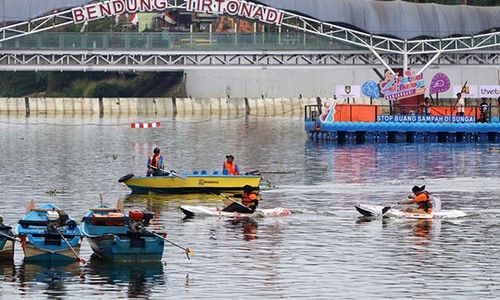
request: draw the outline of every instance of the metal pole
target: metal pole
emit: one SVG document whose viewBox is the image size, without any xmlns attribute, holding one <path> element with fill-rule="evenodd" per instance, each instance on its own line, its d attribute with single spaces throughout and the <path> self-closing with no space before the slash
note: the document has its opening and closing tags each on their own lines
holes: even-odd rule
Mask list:
<svg viewBox="0 0 500 300">
<path fill-rule="evenodd" d="M 418 75 L 424 72 L 436 59 L 440 56 L 442 52 L 437 52 L 424 66 L 424 67 L 417 72 L 416 75 Z"/>
<path fill-rule="evenodd" d="M 369 47 L 369 49 L 377 58 L 392 74 L 396 74 L 395 72 L 383 59 L 372 47 Z"/>
</svg>

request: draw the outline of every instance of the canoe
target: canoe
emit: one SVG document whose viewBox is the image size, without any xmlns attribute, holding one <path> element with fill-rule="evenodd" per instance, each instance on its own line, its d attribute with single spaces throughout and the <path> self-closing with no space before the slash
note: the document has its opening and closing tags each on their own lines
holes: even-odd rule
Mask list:
<svg viewBox="0 0 500 300">
<path fill-rule="evenodd" d="M 292 215 L 289 209 L 280 207 L 269 209 L 258 209 L 253 213 L 249 214 L 245 213 L 231 212 L 225 212 L 218 208 L 215 207 L 199 206 L 183 205 L 178 208 L 188 217 L 199 216 L 208 216 L 231 217 L 235 218 L 248 217 L 252 218 L 259 217 L 279 217 Z"/>
<path fill-rule="evenodd" d="M 32 261 L 74 261 L 80 249 L 80 245 L 82 237 L 80 228 L 72 217 L 62 210 L 50 203 L 41 205 L 35 208 L 35 203 L 31 201 L 26 214 L 18 223 L 16 230 L 21 241 L 21 245 L 25 256 L 25 260 Z"/>
<path fill-rule="evenodd" d="M 369 217 L 388 217 L 397 218 L 420 219 L 435 219 L 454 218 L 458 218 L 465 217 L 466 213 L 460 210 L 445 210 L 434 212 L 430 214 L 415 213 L 405 212 L 405 211 L 392 208 L 387 210 L 385 214 L 382 213 L 384 206 L 364 204 L 355 205 L 356 210 L 364 216 Z"/>
<path fill-rule="evenodd" d="M 249 185 L 258 190 L 260 185 L 261 177 L 253 175 L 226 175 L 190 174 L 162 176 L 153 176 L 149 177 L 143 176 L 135 176 L 132 174 L 128 174 L 117 180 L 127 185 L 132 191 L 132 193 L 140 194 L 155 193 L 198 193 L 221 192 L 240 192 L 245 185 Z"/>
<path fill-rule="evenodd" d="M 82 231 L 84 235 L 88 240 L 94 253 L 98 256 L 112 261 L 129 262 L 135 262 L 139 261 L 144 262 L 160 261 L 162 257 L 164 248 L 164 242 L 163 237 L 167 234 L 161 233 L 154 233 L 147 229 L 153 216 L 152 212 L 132 211 L 125 215 L 121 201 L 119 201 L 115 209 L 108 206 L 101 204 L 90 210 L 82 220 Z"/>
<path fill-rule="evenodd" d="M 12 231 L 10 226 L 8 226 L 4 225 L 2 221 L 0 221 L 0 260 L 12 260 L 14 255 L 15 235 Z"/>
</svg>

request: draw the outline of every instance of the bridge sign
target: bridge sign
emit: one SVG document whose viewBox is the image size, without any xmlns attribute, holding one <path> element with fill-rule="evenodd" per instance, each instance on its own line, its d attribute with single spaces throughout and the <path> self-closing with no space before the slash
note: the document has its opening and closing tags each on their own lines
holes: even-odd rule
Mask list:
<svg viewBox="0 0 500 300">
<path fill-rule="evenodd" d="M 285 13 L 284 11 L 254 3 L 241 0 L 185 0 L 188 11 L 216 14 L 224 14 L 238 16 L 271 24 L 281 25 Z M 73 8 L 72 11 L 73 22 L 76 24 L 100 19 L 125 13 L 130 13 L 160 11 L 164 11 L 170 7 L 168 0 L 108 0 L 89 4 L 82 6 Z"/>
</svg>

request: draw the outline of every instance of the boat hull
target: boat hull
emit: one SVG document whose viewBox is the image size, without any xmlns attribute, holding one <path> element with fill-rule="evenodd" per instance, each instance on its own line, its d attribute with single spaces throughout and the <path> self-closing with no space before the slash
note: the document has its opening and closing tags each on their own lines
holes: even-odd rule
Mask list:
<svg viewBox="0 0 500 300">
<path fill-rule="evenodd" d="M 14 250 L 15 244 L 13 240 L 9 239 L 5 238 L 0 238 L 0 260 L 4 261 L 7 260 L 12 260 L 14 255 Z"/>
<path fill-rule="evenodd" d="M 252 218 L 265 217 L 279 217 L 292 215 L 290 209 L 278 207 L 271 209 L 257 209 L 254 213 L 250 214 L 234 212 L 225 212 L 215 207 L 197 206 L 183 205 L 178 208 L 188 217 L 199 216 L 217 216 L 222 217 L 243 218 L 248 217 Z"/>
<path fill-rule="evenodd" d="M 384 215 L 382 212 L 384 206 L 362 204 L 355 205 L 356 210 L 366 217 L 388 217 L 397 218 L 420 219 L 445 219 L 466 217 L 466 213 L 460 210 L 446 210 L 442 211 L 434 212 L 430 214 L 412 213 L 407 212 L 393 208 L 388 210 Z"/>
<path fill-rule="evenodd" d="M 153 193 L 170 193 L 174 194 L 189 193 L 226 192 L 240 192 L 245 185 L 249 185 L 255 189 L 259 189 L 261 177 L 257 176 L 243 175 L 239 176 L 223 175 L 219 176 L 211 175 L 185 175 L 184 178 L 169 176 L 135 177 L 129 178 L 123 182 L 132 190 L 132 193 L 140 194 Z"/>
<path fill-rule="evenodd" d="M 38 247 L 28 242 L 22 243 L 23 252 L 25 256 L 24 260 L 37 262 L 41 261 L 48 262 L 75 261 L 77 258 L 73 252 L 69 247 L 67 248 L 56 250 L 49 250 Z M 80 244 L 78 244 L 71 248 L 79 255 L 80 249 Z"/>
<path fill-rule="evenodd" d="M 110 260 L 122 262 L 138 262 L 136 261 L 147 262 L 160 261 L 163 255 L 164 245 L 164 240 L 158 237 L 153 237 L 149 236 L 145 237 L 141 237 L 139 241 L 134 242 L 129 238 L 121 238 L 117 235 L 110 235 L 112 234 L 95 237 L 89 237 L 88 239 L 94 253 L 100 257 Z"/>
</svg>

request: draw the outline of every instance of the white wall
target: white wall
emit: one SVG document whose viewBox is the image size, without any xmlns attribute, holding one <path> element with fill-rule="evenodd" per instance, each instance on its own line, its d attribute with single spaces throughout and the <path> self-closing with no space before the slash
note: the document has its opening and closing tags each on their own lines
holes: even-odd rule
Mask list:
<svg viewBox="0 0 500 300">
<path fill-rule="evenodd" d="M 266 97 L 298 97 L 299 93 L 304 97 L 331 97 L 335 91 L 335 85 L 361 85 L 370 79 L 378 82 L 379 78 L 370 67 L 357 67 L 344 67 L 320 68 L 245 70 L 236 70 L 232 69 L 224 70 L 219 69 L 207 70 L 186 70 L 186 87 L 188 95 L 196 98 L 225 97 L 229 94 L 232 98 L 240 98 L 247 97 L 251 98 Z M 442 72 L 448 75 L 452 85 L 459 85 L 466 81 L 472 85 L 500 85 L 500 66 L 477 67 L 459 66 L 435 67 L 424 71 L 424 79 L 427 86 L 432 78 L 436 73 Z M 448 92 L 440 95 L 440 97 L 454 97 L 451 88 Z M 378 69 L 382 74 L 384 69 L 380 66 Z M 412 69 L 418 70 L 421 66 Z"/>
</svg>

